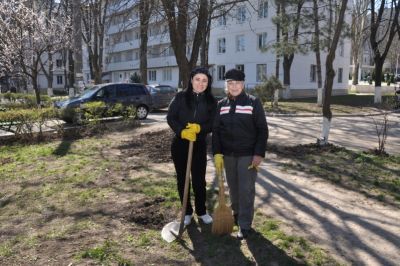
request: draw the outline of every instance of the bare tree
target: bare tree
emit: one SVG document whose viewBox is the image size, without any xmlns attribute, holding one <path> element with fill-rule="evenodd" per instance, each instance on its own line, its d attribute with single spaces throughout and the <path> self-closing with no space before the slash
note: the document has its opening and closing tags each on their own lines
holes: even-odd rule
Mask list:
<svg viewBox="0 0 400 266">
<path fill-rule="evenodd" d="M 374 103 L 381 103 L 382 99 L 381 94 L 381 83 L 382 79 L 383 65 L 394 37 L 399 29 L 400 0 L 385 1 L 385 0 L 380 1 L 379 7 L 376 7 L 376 0 L 370 0 L 370 6 L 371 10 L 370 17 L 370 43 L 374 53 L 375 73 L 375 96 Z"/>
<path fill-rule="evenodd" d="M 295 53 L 303 51 L 303 45 L 299 43 L 299 33 L 300 27 L 302 23 L 302 9 L 305 2 L 304 0 L 280 0 L 280 15 L 275 17 L 274 21 L 279 23 L 282 34 L 282 38 L 278 44 L 277 42 L 274 49 L 280 51 L 279 53 L 283 55 L 283 82 L 285 87 L 290 87 L 290 72 Z"/>
<path fill-rule="evenodd" d="M 8 61 L 13 62 L 12 68 L 18 68 L 26 76 L 30 78 L 36 97 L 37 105 L 41 103 L 38 82 L 38 76 L 41 69 L 40 60 L 47 52 L 53 52 L 61 49 L 68 40 L 64 39 L 65 35 L 64 33 L 69 26 L 63 25 L 53 18 L 49 18 L 43 11 L 37 9 L 35 1 L 23 3 L 19 1 L 0 1 L 0 25 L 2 29 L 2 36 L 4 39 L 2 43 L 3 59 Z M 10 56 L 9 58 L 5 58 L 5 55 Z M 51 46 L 51 51 L 48 50 Z"/>
<path fill-rule="evenodd" d="M 320 21 L 320 16 L 318 10 L 319 4 L 319 0 L 313 0 L 313 11 L 314 33 L 314 38 L 313 43 L 312 43 L 316 58 L 317 85 L 318 87 L 317 90 L 317 104 L 318 106 L 322 106 L 323 91 L 322 84 L 322 75 L 321 64 L 321 60 L 320 49 L 321 51 L 320 42 L 320 29 L 319 25 Z"/>
<path fill-rule="evenodd" d="M 208 43 L 210 24 L 212 20 L 227 13 L 238 3 L 247 2 L 243 0 L 227 1 L 193 0 L 161 0 L 164 15 L 168 24 L 171 45 L 174 51 L 179 71 L 179 80 L 178 87 L 184 87 L 188 83 L 190 71 L 198 62 L 200 47 L 204 50 L 202 64 L 208 65 L 208 61 L 204 54 L 208 49 Z M 209 16 L 210 12 L 216 15 Z"/>
<path fill-rule="evenodd" d="M 362 61 L 363 47 L 365 41 L 367 37 L 366 32 L 368 28 L 366 24 L 368 7 L 370 2 L 367 0 L 353 0 L 352 7 L 352 14 L 351 37 L 352 50 L 351 55 L 351 60 L 353 64 L 352 83 L 353 85 L 357 85 L 359 81 L 358 79 L 358 75 Z"/>
<path fill-rule="evenodd" d="M 225 20 L 234 7 L 238 4 L 248 2 L 248 0 L 242 0 L 224 1 L 208 0 L 207 8 L 208 12 L 207 24 L 206 28 L 203 32 L 202 40 L 200 48 L 200 65 L 207 67 L 208 65 L 208 60 L 209 44 L 210 34 L 212 22 L 218 19 Z"/>
<path fill-rule="evenodd" d="M 332 113 L 330 108 L 330 104 L 333 84 L 335 73 L 333 66 L 336 50 L 344 23 L 345 13 L 347 6 L 347 0 L 342 0 L 337 18 L 335 25 L 334 26 L 332 22 L 332 29 L 334 33 L 332 39 L 328 48 L 328 54 L 326 60 L 325 88 L 324 89 L 325 91 L 323 105 L 323 117 L 322 134 L 321 139 L 318 140 L 319 144 L 324 145 L 328 143 L 328 140 L 331 122 L 332 117 Z M 333 15 L 331 15 L 332 19 L 333 21 Z"/>
<path fill-rule="evenodd" d="M 94 82 L 97 84 L 102 82 L 103 62 L 103 49 L 104 51 L 103 43 L 104 41 L 107 18 L 107 13 L 110 1 L 111 0 L 84 0 L 81 5 L 82 11 L 82 20 L 83 24 L 82 35 L 84 43 L 86 44 L 88 55 L 90 71 L 91 76 L 94 78 Z"/>
<path fill-rule="evenodd" d="M 154 3 L 153 1 L 145 0 L 140 0 L 139 4 L 140 16 L 140 71 L 141 81 L 146 84 L 148 83 L 147 80 L 147 55 L 148 35 L 148 31 L 150 18 L 152 13 L 152 9 L 154 8 Z"/>
<path fill-rule="evenodd" d="M 54 51 L 51 46 L 53 45 L 50 42 L 47 53 L 47 57 L 41 57 L 40 60 L 41 70 L 44 74 L 47 80 L 47 92 L 49 96 L 53 96 L 53 86 L 54 72 L 53 74 L 54 69 L 53 54 L 55 52 L 61 52 L 59 51 Z M 62 12 L 61 4 L 57 5 L 54 0 L 45 0 L 41 2 L 42 5 L 40 9 L 43 10 L 47 17 L 51 20 L 53 16 L 60 22 L 68 25 L 69 21 L 65 13 Z M 48 24 L 48 21 L 45 22 Z"/>
</svg>

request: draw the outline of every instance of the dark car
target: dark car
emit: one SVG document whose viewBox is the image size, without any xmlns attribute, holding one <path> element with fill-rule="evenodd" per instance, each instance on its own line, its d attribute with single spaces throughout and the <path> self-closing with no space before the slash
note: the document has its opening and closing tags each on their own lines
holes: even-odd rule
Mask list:
<svg viewBox="0 0 400 266">
<path fill-rule="evenodd" d="M 132 106 L 136 107 L 136 117 L 139 119 L 145 119 L 152 108 L 152 98 L 148 90 L 144 84 L 132 83 L 109 83 L 105 84 L 100 84 L 86 90 L 80 95 L 78 97 L 74 97 L 64 101 L 55 102 L 55 107 L 59 108 L 64 110 L 62 119 L 63 119 L 67 122 L 72 122 L 74 117 L 69 117 L 69 114 L 74 112 L 66 112 L 66 110 L 80 107 L 82 103 L 102 101 L 108 106 L 112 106 L 120 102 L 124 106 Z"/>
<path fill-rule="evenodd" d="M 168 85 L 150 84 L 151 85 L 147 85 L 147 87 L 149 91 L 152 98 L 153 106 L 154 109 L 159 109 L 168 107 L 169 104 L 175 95 L 176 95 L 177 91 L 176 89 Z"/>
</svg>

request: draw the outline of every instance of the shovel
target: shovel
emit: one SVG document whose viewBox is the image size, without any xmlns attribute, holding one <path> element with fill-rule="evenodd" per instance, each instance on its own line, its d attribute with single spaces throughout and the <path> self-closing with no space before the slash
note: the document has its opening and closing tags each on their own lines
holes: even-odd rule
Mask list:
<svg viewBox="0 0 400 266">
<path fill-rule="evenodd" d="M 174 221 L 171 222 L 165 225 L 162 230 L 161 233 L 162 238 L 169 243 L 173 241 L 177 238 L 181 238 L 182 235 L 184 230 L 184 220 L 186 212 L 188 196 L 189 191 L 190 173 L 192 161 L 193 149 L 193 143 L 194 142 L 190 141 L 189 146 L 188 157 L 187 161 L 185 181 L 184 191 L 183 204 L 182 203 L 181 217 L 180 222 Z"/>
</svg>

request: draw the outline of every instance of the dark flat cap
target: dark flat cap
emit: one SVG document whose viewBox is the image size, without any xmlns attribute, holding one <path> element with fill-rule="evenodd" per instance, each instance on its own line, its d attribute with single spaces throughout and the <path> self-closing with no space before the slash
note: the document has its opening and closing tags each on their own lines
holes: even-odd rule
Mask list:
<svg viewBox="0 0 400 266">
<path fill-rule="evenodd" d="M 242 71 L 234 68 L 229 70 L 225 73 L 225 80 L 229 80 L 244 81 L 245 79 L 245 75 Z"/>
</svg>

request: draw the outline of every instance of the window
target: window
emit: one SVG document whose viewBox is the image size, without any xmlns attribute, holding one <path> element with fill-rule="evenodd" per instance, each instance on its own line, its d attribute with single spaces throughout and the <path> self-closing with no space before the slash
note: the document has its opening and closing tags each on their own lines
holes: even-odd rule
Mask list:
<svg viewBox="0 0 400 266">
<path fill-rule="evenodd" d="M 117 87 L 117 97 L 122 97 L 133 96 L 134 94 L 134 92 L 130 86 L 126 84 L 118 84 Z"/>
<path fill-rule="evenodd" d="M 240 65 L 236 65 L 235 68 L 242 71 L 243 73 L 244 71 L 244 65 L 242 64 L 238 64 Z"/>
<path fill-rule="evenodd" d="M 343 81 L 343 68 L 338 68 L 338 83 L 342 83 Z"/>
<path fill-rule="evenodd" d="M 244 23 L 246 19 L 246 7 L 244 6 L 239 6 L 237 10 L 237 19 L 238 23 Z"/>
<path fill-rule="evenodd" d="M 219 65 L 221 66 L 217 66 L 218 76 L 218 80 L 224 80 L 225 68 L 225 66 L 223 65 Z"/>
<path fill-rule="evenodd" d="M 316 82 L 316 65 L 312 64 L 310 67 L 310 82 Z"/>
<path fill-rule="evenodd" d="M 163 69 L 163 81 L 168 81 L 172 80 L 172 70 L 169 68 L 165 69 Z"/>
<path fill-rule="evenodd" d="M 56 66 L 57 68 L 61 68 L 63 64 L 63 63 L 61 59 L 57 59 L 56 62 Z"/>
<path fill-rule="evenodd" d="M 57 75 L 57 83 L 58 85 L 62 85 L 63 83 L 63 76 L 61 75 Z"/>
<path fill-rule="evenodd" d="M 150 81 L 156 81 L 157 79 L 157 71 L 155 70 L 149 70 L 148 75 L 149 82 Z"/>
<path fill-rule="evenodd" d="M 221 38 L 219 39 L 218 40 L 218 53 L 225 53 L 226 51 L 226 43 L 225 38 Z"/>
<path fill-rule="evenodd" d="M 267 77 L 267 65 L 265 64 L 257 64 L 256 69 L 257 73 L 256 74 L 256 81 L 259 82 L 265 81 Z"/>
<path fill-rule="evenodd" d="M 266 48 L 267 40 L 267 33 L 265 32 L 263 33 L 261 33 L 257 35 L 258 43 L 258 49 L 264 49 Z"/>
<path fill-rule="evenodd" d="M 121 53 L 115 53 L 113 56 L 113 63 L 116 63 L 121 62 Z"/>
<path fill-rule="evenodd" d="M 236 36 L 236 50 L 237 52 L 244 51 L 245 51 L 245 39 L 244 35 L 240 35 Z"/>
<path fill-rule="evenodd" d="M 268 1 L 266 0 L 260 0 L 259 2 L 258 17 L 261 18 L 266 18 L 268 15 Z"/>
<path fill-rule="evenodd" d="M 226 24 L 226 16 L 221 14 L 220 15 L 218 18 L 218 25 L 221 26 L 225 26 Z"/>
<path fill-rule="evenodd" d="M 116 91 L 116 89 L 114 85 L 110 85 L 108 86 L 107 86 L 98 91 L 98 92 L 96 96 L 100 98 L 111 98 L 115 97 Z"/>
<path fill-rule="evenodd" d="M 338 46 L 339 50 L 339 54 L 340 56 L 344 56 L 344 43 L 342 39 L 339 43 L 339 48 Z"/>
<path fill-rule="evenodd" d="M 133 31 L 128 31 L 126 32 L 125 32 L 124 36 L 124 40 L 125 42 L 129 42 L 129 41 L 133 40 L 133 35 L 134 35 Z"/>
<path fill-rule="evenodd" d="M 127 51 L 126 54 L 126 61 L 130 61 L 133 60 L 133 50 L 129 50 L 131 51 Z"/>
</svg>

